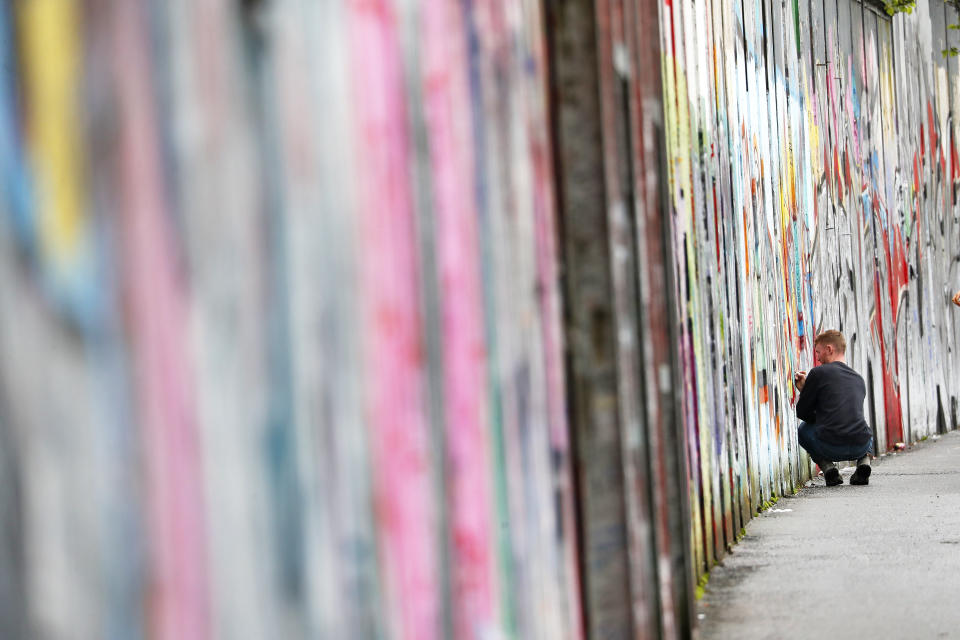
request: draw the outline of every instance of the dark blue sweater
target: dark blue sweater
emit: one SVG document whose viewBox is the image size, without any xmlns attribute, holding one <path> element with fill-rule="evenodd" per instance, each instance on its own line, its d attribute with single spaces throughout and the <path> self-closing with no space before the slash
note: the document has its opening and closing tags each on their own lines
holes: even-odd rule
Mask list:
<svg viewBox="0 0 960 640">
<path fill-rule="evenodd" d="M 828 443 L 839 445 L 854 445 L 865 444 L 873 434 L 863 415 L 863 408 L 866 389 L 863 378 L 843 362 L 833 362 L 814 367 L 808 374 L 796 406 L 797 418 L 816 425 L 819 438 Z"/>
</svg>

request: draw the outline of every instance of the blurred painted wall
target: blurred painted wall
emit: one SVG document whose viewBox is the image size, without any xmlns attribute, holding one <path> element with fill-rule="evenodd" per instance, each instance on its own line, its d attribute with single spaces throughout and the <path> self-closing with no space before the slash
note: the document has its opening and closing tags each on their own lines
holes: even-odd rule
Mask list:
<svg viewBox="0 0 960 640">
<path fill-rule="evenodd" d="M 537 2 L 460 3 L 179 0 L 30 0 L 0 3 L 0 178 L 4 183 L 0 233 L 0 591 L 2 636 L 63 638 L 576 637 L 581 627 L 564 376 L 543 25 Z"/>
</svg>

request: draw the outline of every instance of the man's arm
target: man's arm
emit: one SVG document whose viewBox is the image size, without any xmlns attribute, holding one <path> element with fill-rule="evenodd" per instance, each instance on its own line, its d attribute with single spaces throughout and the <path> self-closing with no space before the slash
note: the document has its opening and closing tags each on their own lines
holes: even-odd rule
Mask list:
<svg viewBox="0 0 960 640">
<path fill-rule="evenodd" d="M 802 383 L 801 393 L 796 406 L 796 414 L 799 419 L 812 424 L 816 422 L 816 399 L 818 384 L 818 377 L 816 369 L 812 369 L 806 376 Z"/>
</svg>

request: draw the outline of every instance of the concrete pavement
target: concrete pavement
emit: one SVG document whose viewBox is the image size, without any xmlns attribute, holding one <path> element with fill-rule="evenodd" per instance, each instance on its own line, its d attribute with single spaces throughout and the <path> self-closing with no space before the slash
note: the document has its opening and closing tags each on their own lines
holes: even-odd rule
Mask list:
<svg viewBox="0 0 960 640">
<path fill-rule="evenodd" d="M 907 451 L 875 460 L 869 486 L 852 486 L 847 483 L 854 468 L 843 469 L 844 485 L 827 488 L 821 476 L 795 496 L 786 497 L 748 524 L 745 537 L 712 573 L 698 608 L 700 640 L 726 639 L 857 638 L 889 639 L 960 638 L 960 432 L 951 432 L 936 440 L 928 439 Z"/>
</svg>

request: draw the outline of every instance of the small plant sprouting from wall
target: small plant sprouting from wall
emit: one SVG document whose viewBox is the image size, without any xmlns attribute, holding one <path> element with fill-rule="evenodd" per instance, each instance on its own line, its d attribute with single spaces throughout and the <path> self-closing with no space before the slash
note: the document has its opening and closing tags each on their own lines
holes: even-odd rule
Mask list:
<svg viewBox="0 0 960 640">
<path fill-rule="evenodd" d="M 898 13 L 904 13 L 911 14 L 916 5 L 915 0 L 890 0 L 885 2 L 885 10 L 888 15 L 892 17 Z"/>
<path fill-rule="evenodd" d="M 949 57 L 953 57 L 957 56 L 960 52 L 956 46 L 951 46 L 946 49 L 942 50 L 943 55 Z M 960 30 L 960 24 L 952 24 L 947 26 L 948 29 L 953 30 Z"/>
<path fill-rule="evenodd" d="M 915 0 L 889 0 L 884 2 L 886 13 L 891 16 L 901 13 L 911 14 L 916 5 Z M 956 57 L 960 52 L 957 46 L 951 46 L 941 50 L 941 54 L 946 57 Z M 960 3 L 956 0 L 944 0 L 945 3 L 953 6 L 960 10 Z M 946 27 L 951 30 L 960 30 L 960 24 L 951 24 Z"/>
</svg>

